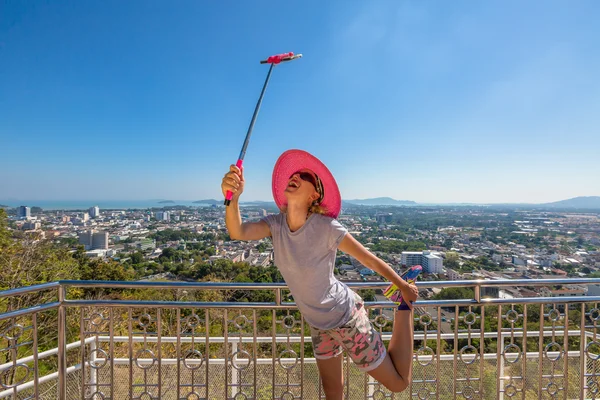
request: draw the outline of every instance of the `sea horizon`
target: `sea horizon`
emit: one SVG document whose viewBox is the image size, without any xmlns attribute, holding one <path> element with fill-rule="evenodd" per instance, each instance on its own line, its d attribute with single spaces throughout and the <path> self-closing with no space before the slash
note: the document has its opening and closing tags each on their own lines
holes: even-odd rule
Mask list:
<svg viewBox="0 0 600 400">
<path fill-rule="evenodd" d="M 198 201 L 216 201 L 216 205 L 222 205 L 221 201 L 213 199 L 189 200 L 171 200 L 159 199 L 137 200 L 24 200 L 12 199 L 0 200 L 0 206 L 7 206 L 12 209 L 20 206 L 39 207 L 45 211 L 62 210 L 86 210 L 97 205 L 101 209 L 110 210 L 145 209 L 181 206 L 186 207 L 207 207 L 212 203 L 194 203 Z M 542 207 L 555 204 L 553 203 L 489 203 L 455 202 L 444 203 L 434 202 L 429 202 L 406 204 L 396 200 L 397 204 L 392 203 L 370 204 L 365 200 L 375 200 L 374 198 L 364 200 L 342 200 L 345 205 L 381 206 L 386 207 L 392 206 L 413 207 L 509 207 Z M 561 206 L 557 204 L 556 208 L 600 209 L 600 196 L 581 196 L 576 198 L 555 202 L 558 203 L 587 198 L 598 198 L 593 205 L 574 204 Z M 260 205 L 264 207 L 274 205 L 274 201 L 254 200 L 246 200 L 239 205 L 254 206 Z"/>
<path fill-rule="evenodd" d="M 199 207 L 206 207 L 207 204 L 194 203 L 194 200 L 172 200 L 172 202 L 168 200 L 100 200 L 96 201 L 90 200 L 0 200 L 0 205 L 4 205 L 15 208 L 20 206 L 35 207 L 39 207 L 45 210 L 86 210 L 97 205 L 100 209 L 111 210 L 138 209 L 159 208 L 176 206 Z M 169 201 L 168 203 L 160 203 L 164 201 Z"/>
</svg>

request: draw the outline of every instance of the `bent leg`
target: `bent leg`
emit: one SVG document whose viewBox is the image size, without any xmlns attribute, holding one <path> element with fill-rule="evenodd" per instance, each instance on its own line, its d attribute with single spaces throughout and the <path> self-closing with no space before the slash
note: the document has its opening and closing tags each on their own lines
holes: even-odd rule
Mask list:
<svg viewBox="0 0 600 400">
<path fill-rule="evenodd" d="M 380 366 L 368 373 L 392 392 L 400 392 L 406 389 L 410 384 L 412 372 L 413 354 L 413 316 L 412 311 L 406 310 L 397 310 L 395 314 L 392 337 L 388 349 L 388 353 Z"/>
<path fill-rule="evenodd" d="M 317 364 L 322 382 L 326 400 L 343 400 L 343 369 L 342 364 L 343 358 L 343 354 L 340 354 L 334 357 L 326 359 L 317 359 Z"/>
</svg>

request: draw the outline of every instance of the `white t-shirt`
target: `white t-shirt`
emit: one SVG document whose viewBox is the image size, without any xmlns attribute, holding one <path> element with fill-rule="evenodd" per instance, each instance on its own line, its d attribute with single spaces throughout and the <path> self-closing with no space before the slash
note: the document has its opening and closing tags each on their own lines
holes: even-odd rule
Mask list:
<svg viewBox="0 0 600 400">
<path fill-rule="evenodd" d="M 286 214 L 281 213 L 276 215 L 270 215 L 262 219 L 268 224 L 271 231 L 275 257 L 275 263 L 286 282 L 294 299 L 305 319 L 312 326 L 319 329 L 332 329 L 344 325 L 351 318 L 351 314 L 354 307 L 354 296 L 352 290 L 334 277 L 334 270 L 337 248 L 339 244 L 347 233 L 346 229 L 335 219 L 318 214 L 311 214 L 303 226 L 295 232 L 291 232 L 287 223 Z"/>
</svg>

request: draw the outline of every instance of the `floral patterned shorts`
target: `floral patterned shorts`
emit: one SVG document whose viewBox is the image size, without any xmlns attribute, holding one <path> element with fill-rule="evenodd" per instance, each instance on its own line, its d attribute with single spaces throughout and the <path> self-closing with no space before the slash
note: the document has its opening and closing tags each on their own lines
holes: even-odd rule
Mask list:
<svg viewBox="0 0 600 400">
<path fill-rule="evenodd" d="M 315 358 L 320 359 L 327 359 L 338 356 L 345 350 L 360 370 L 367 372 L 375 369 L 382 363 L 386 355 L 386 349 L 379 333 L 374 327 L 370 321 L 366 310 L 362 298 L 355 293 L 355 307 L 352 313 L 351 319 L 344 325 L 338 328 L 326 330 L 316 329 L 311 326 L 311 333 L 314 350 Z"/>
</svg>

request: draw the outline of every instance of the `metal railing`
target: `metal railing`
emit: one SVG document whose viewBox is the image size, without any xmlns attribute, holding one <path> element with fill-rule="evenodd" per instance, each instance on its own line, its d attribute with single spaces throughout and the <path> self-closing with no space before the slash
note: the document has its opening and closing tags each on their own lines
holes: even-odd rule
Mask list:
<svg viewBox="0 0 600 400">
<path fill-rule="evenodd" d="M 285 284 L 259 284 L 223 283 L 60 281 L 0 292 L 0 399 L 188 399 L 279 399 L 283 400 L 324 398 L 315 361 L 308 327 L 292 302 Z M 538 288 L 565 285 L 600 285 L 600 279 L 522 280 L 483 281 L 421 282 L 419 288 L 472 288 L 472 297 L 449 300 L 425 300 L 416 302 L 413 380 L 408 390 L 399 394 L 392 393 L 360 371 L 346 357 L 344 363 L 346 399 L 499 399 L 514 398 L 583 399 L 600 397 L 600 341 L 597 336 L 600 296 L 504 298 L 482 298 L 485 288 L 520 287 Z M 393 312 L 388 301 L 369 301 L 365 303 L 372 321 L 387 342 L 390 338 Z M 385 283 L 350 283 L 354 290 L 383 288 Z"/>
</svg>

